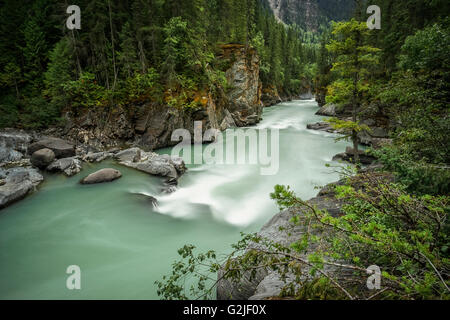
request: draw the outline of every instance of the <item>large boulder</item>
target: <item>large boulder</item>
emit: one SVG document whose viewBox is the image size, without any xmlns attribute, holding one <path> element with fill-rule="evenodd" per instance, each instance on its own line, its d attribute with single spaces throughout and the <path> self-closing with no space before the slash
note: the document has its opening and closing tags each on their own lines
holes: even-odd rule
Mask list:
<svg viewBox="0 0 450 320">
<path fill-rule="evenodd" d="M 105 168 L 107 169 L 102 169 L 96 172 L 89 175 L 83 179 L 81 180 L 81 184 L 93 184 L 109 182 L 119 179 L 122 175 L 120 171 L 116 170 L 117 169 Z"/>
<path fill-rule="evenodd" d="M 36 167 L 41 168 L 39 169 L 44 169 L 48 166 L 53 162 L 55 158 L 55 153 L 50 149 L 46 148 L 35 151 L 32 155 L 31 159 L 31 163 Z"/>
<path fill-rule="evenodd" d="M 50 164 L 47 168 L 47 171 L 54 172 L 62 172 L 67 176 L 72 176 L 80 172 L 82 167 L 81 162 L 81 161 L 73 157 L 71 158 L 67 158 L 59 159 Z"/>
<path fill-rule="evenodd" d="M 122 162 L 136 162 L 140 161 L 143 151 L 139 148 L 135 147 L 118 152 L 114 157 L 117 161 Z"/>
<path fill-rule="evenodd" d="M 316 115 L 327 116 L 331 117 L 335 117 L 336 115 L 336 105 L 334 104 L 329 103 L 320 108 L 319 111 L 316 112 Z"/>
<path fill-rule="evenodd" d="M 23 154 L 11 148 L 1 147 L 0 145 L 0 163 L 16 162 L 21 160 L 23 156 Z"/>
<path fill-rule="evenodd" d="M 170 162 L 164 159 L 154 159 L 150 161 L 146 161 L 136 164 L 135 169 L 154 175 L 164 177 L 175 178 L 175 180 L 178 176 L 177 172 L 173 165 L 170 164 Z"/>
<path fill-rule="evenodd" d="M 145 152 L 138 148 L 131 148 L 118 153 L 114 156 L 119 162 L 120 164 L 154 175 L 164 177 L 171 179 L 177 179 L 187 170 L 184 161 L 180 158 L 167 155 L 161 155 L 151 152 Z"/>
<path fill-rule="evenodd" d="M 371 136 L 375 138 L 382 138 L 386 139 L 389 138 L 389 134 L 387 129 L 383 127 L 372 127 L 370 133 Z"/>
<path fill-rule="evenodd" d="M 307 124 L 307 129 L 321 131 L 329 133 L 341 134 L 345 133 L 343 129 L 336 129 L 328 122 L 316 122 L 318 123 L 311 124 Z"/>
<path fill-rule="evenodd" d="M 186 172 L 187 168 L 186 168 L 184 160 L 180 157 L 172 156 L 165 154 L 162 155 L 153 154 L 154 157 L 156 155 L 156 158 L 162 159 L 169 162 L 176 170 L 179 176 L 183 175 Z"/>
<path fill-rule="evenodd" d="M 0 177 L 2 181 L 0 184 L 0 208 L 3 208 L 25 197 L 28 193 L 32 191 L 43 181 L 43 177 L 36 169 L 30 168 L 17 167 L 10 169 L 1 171 Z"/>
<path fill-rule="evenodd" d="M 0 133 L 0 146 L 7 149 L 11 149 L 19 151 L 21 153 L 26 153 L 29 145 L 33 138 L 31 135 L 23 131 L 14 129 L 3 129 Z"/>
<path fill-rule="evenodd" d="M 50 137 L 52 138 L 46 138 L 32 144 L 28 148 L 29 155 L 39 150 L 46 148 L 52 150 L 57 158 L 67 158 L 75 156 L 75 150 L 74 145 L 62 139 Z"/>
</svg>

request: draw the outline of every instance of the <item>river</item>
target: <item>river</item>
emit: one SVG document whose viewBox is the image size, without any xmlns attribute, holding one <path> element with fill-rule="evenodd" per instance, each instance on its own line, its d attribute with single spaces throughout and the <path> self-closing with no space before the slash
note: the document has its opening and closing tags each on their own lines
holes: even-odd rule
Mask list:
<svg viewBox="0 0 450 320">
<path fill-rule="evenodd" d="M 158 299 L 154 282 L 170 272 L 173 261 L 177 259 L 177 249 L 188 243 L 196 246 L 201 250 L 213 249 L 221 253 L 229 252 L 231 244 L 239 239 L 241 231 L 255 232 L 279 210 L 269 196 L 275 184 L 289 185 L 300 196 L 307 199 L 317 195 L 316 187 L 337 180 L 338 175 L 324 165 L 332 163 L 332 157 L 346 148 L 346 142 L 335 143 L 333 134 L 307 130 L 306 124 L 319 121 L 323 118 L 314 114 L 318 109 L 315 101 L 294 101 L 265 108 L 262 121 L 255 129 L 275 128 L 280 130 L 279 142 L 280 166 L 277 175 L 261 176 L 258 165 L 188 165 L 189 171 L 179 180 L 179 190 L 167 195 L 161 193 L 163 180 L 107 161 L 99 164 L 86 164 L 80 174 L 70 178 L 59 175 L 46 175 L 46 179 L 37 192 L 0 212 L 0 299 Z M 123 173 L 123 178 L 108 184 L 84 186 L 77 183 L 84 176 L 105 167 L 117 168 Z M 67 290 L 66 285 L 68 265 L 78 265 L 81 270 L 81 290 Z M 157 197 L 159 204 L 155 209 L 143 194 Z M 170 153 L 170 149 L 162 149 L 158 153 Z"/>
</svg>

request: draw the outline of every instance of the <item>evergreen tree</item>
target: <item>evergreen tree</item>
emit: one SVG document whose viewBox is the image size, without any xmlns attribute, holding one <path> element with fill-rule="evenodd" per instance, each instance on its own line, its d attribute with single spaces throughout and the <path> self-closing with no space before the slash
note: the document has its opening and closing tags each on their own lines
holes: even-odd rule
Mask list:
<svg viewBox="0 0 450 320">
<path fill-rule="evenodd" d="M 326 48 L 331 52 L 337 55 L 336 60 L 333 64 L 332 71 L 336 72 L 339 76 L 339 80 L 337 80 L 329 87 L 328 91 L 327 102 L 331 102 L 339 104 L 350 104 L 352 107 L 352 121 L 334 121 L 337 127 L 348 130 L 353 144 L 355 163 L 359 164 L 359 152 L 358 147 L 359 143 L 358 134 L 364 128 L 358 124 L 358 115 L 362 106 L 365 95 L 369 89 L 369 81 L 371 77 L 371 72 L 378 62 L 376 54 L 380 50 L 367 45 L 367 38 L 370 32 L 365 23 L 353 19 L 348 22 L 341 22 L 334 25 L 332 33 L 334 37 Z"/>
</svg>

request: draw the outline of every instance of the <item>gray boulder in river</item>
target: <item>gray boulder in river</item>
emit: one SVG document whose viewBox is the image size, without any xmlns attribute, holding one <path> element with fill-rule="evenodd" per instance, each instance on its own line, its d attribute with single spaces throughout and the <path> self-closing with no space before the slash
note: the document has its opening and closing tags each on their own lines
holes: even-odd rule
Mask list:
<svg viewBox="0 0 450 320">
<path fill-rule="evenodd" d="M 83 179 L 82 179 L 80 183 L 83 184 L 95 184 L 99 183 L 110 182 L 118 179 L 122 176 L 121 172 L 115 169 L 107 168 L 106 169 L 102 169 L 96 172 L 89 175 Z"/>
<path fill-rule="evenodd" d="M 35 151 L 32 155 L 31 159 L 31 163 L 36 167 L 41 168 L 39 169 L 44 169 L 52 163 L 55 158 L 55 153 L 50 149 L 46 148 Z"/>
<path fill-rule="evenodd" d="M 24 131 L 13 129 L 2 129 L 0 132 L 0 147 L 8 149 L 12 149 L 18 151 L 23 154 L 27 152 L 28 146 L 34 138 L 29 134 Z"/>
<path fill-rule="evenodd" d="M 167 155 L 161 155 L 151 152 L 145 152 L 138 148 L 132 148 L 120 152 L 115 155 L 115 159 L 121 164 L 153 175 L 175 179 L 178 179 L 186 170 L 184 161 L 180 158 Z"/>
<path fill-rule="evenodd" d="M 31 154 L 41 149 L 47 148 L 52 150 L 57 158 L 67 158 L 75 156 L 75 150 L 74 146 L 70 143 L 62 139 L 56 138 L 50 137 L 52 138 L 46 138 L 32 144 L 28 148 L 28 153 Z"/>
<path fill-rule="evenodd" d="M 46 169 L 51 172 L 62 172 L 67 176 L 72 176 L 80 172 L 82 167 L 81 162 L 81 161 L 73 157 L 71 158 L 67 158 L 59 159 L 50 164 Z"/>
<path fill-rule="evenodd" d="M 0 146 L 0 163 L 16 162 L 21 160 L 23 158 L 23 154 L 11 148 L 7 148 L 3 147 Z"/>
<path fill-rule="evenodd" d="M 43 181 L 43 177 L 37 170 L 33 168 L 28 168 L 19 167 L 6 170 L 0 168 L 0 181 L 3 181 L 0 184 L 0 208 L 3 208 L 25 197 L 28 193 L 32 191 Z"/>
<path fill-rule="evenodd" d="M 130 148 L 119 152 L 113 157 L 117 160 L 122 163 L 135 162 L 137 162 L 141 160 L 141 154 L 144 153 L 140 148 L 134 147 L 136 148 Z"/>
</svg>

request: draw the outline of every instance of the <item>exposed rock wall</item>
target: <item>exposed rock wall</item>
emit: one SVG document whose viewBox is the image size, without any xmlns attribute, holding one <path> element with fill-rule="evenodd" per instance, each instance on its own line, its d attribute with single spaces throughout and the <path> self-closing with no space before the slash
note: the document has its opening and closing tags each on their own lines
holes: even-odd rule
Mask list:
<svg viewBox="0 0 450 320">
<path fill-rule="evenodd" d="M 338 21 L 347 18 L 351 15 L 353 6 L 353 0 L 265 0 L 268 4 L 275 16 L 279 20 L 287 24 L 296 24 L 311 31 L 317 31 L 321 24 L 333 20 Z"/>
<path fill-rule="evenodd" d="M 261 84 L 259 78 L 259 58 L 255 50 L 238 44 L 223 45 L 221 58 L 228 59 L 230 65 L 226 72 L 227 83 L 232 87 L 225 93 L 220 93 L 215 96 L 206 92 L 202 98 L 205 102 L 203 109 L 193 110 L 180 109 L 156 102 L 148 102 L 127 106 L 111 112 L 90 111 L 82 116 L 77 117 L 67 114 L 67 126 L 60 134 L 79 145 L 93 152 L 125 145 L 136 145 L 148 150 L 170 146 L 178 143 L 171 141 L 172 132 L 177 129 L 182 128 L 193 131 L 194 121 L 201 121 L 203 129 L 215 128 L 221 130 L 234 126 L 247 126 L 257 124 L 261 119 L 263 105 L 261 101 Z M 52 132 L 53 136 L 59 134 Z"/>
</svg>

